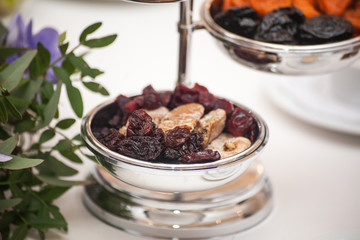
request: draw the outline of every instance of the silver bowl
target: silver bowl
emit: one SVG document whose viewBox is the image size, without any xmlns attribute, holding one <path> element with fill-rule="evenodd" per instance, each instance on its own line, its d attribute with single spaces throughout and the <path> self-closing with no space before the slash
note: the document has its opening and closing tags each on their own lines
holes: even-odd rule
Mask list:
<svg viewBox="0 0 360 240">
<path fill-rule="evenodd" d="M 154 163 L 136 159 L 120 154 L 110 150 L 98 141 L 94 136 L 91 129 L 92 124 L 96 116 L 104 116 L 114 108 L 115 101 L 111 100 L 96 107 L 87 114 L 83 119 L 81 127 L 81 134 L 87 146 L 94 154 L 100 164 L 115 177 L 131 185 L 144 189 L 156 191 L 173 193 L 178 192 L 180 193 L 202 191 L 218 187 L 230 182 L 238 177 L 247 169 L 250 164 L 259 154 L 263 149 L 267 142 L 268 138 L 268 130 L 267 126 L 260 116 L 240 104 L 234 104 L 239 107 L 251 112 L 258 125 L 259 131 L 257 139 L 249 148 L 242 152 L 231 157 L 208 163 L 194 164 L 176 164 Z"/>
<path fill-rule="evenodd" d="M 213 15 L 219 11 L 221 0 L 206 0 L 201 9 L 200 13 L 203 25 L 211 35 L 215 38 L 222 49 L 233 59 L 239 63 L 255 69 L 267 72 L 291 75 L 310 75 L 327 73 L 345 68 L 355 62 L 360 57 L 360 36 L 355 37 L 348 40 L 328 44 L 310 45 L 285 45 L 262 42 L 239 36 L 224 29 L 213 21 Z"/>
</svg>

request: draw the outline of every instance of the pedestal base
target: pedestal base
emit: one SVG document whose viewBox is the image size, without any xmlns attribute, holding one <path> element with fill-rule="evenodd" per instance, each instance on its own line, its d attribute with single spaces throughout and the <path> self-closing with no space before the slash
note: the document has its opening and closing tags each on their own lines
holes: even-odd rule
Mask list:
<svg viewBox="0 0 360 240">
<path fill-rule="evenodd" d="M 183 193 L 168 193 L 151 191 L 135 187 L 120 181 L 101 168 L 97 168 L 91 176 L 96 183 L 85 187 L 84 202 L 90 212 L 103 221 L 113 226 L 132 234 L 162 238 L 189 239 L 211 238 L 240 232 L 257 224 L 268 216 L 272 208 L 272 189 L 269 181 L 264 174 L 263 167 L 260 163 L 255 161 L 250 166 L 242 175 L 226 185 L 206 191 Z"/>
</svg>

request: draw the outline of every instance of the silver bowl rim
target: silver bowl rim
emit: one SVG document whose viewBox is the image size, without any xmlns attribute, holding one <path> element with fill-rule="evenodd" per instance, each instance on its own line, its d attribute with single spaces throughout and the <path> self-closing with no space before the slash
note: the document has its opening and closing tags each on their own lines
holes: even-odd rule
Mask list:
<svg viewBox="0 0 360 240">
<path fill-rule="evenodd" d="M 259 131 L 257 139 L 249 148 L 240 153 L 230 157 L 207 163 L 189 164 L 178 164 L 156 163 L 150 162 L 129 157 L 110 150 L 95 138 L 91 130 L 91 124 L 94 117 L 98 111 L 114 102 L 114 98 L 96 106 L 83 117 L 81 125 L 81 135 L 86 145 L 95 155 L 99 154 L 105 158 L 107 162 L 118 167 L 124 167 L 123 163 L 134 166 L 150 169 L 178 171 L 193 171 L 205 169 L 211 169 L 223 166 L 229 166 L 248 160 L 263 149 L 268 141 L 269 133 L 268 127 L 262 118 L 256 113 L 250 109 L 238 103 L 232 102 L 235 105 L 251 113 L 258 124 Z"/>
<path fill-rule="evenodd" d="M 200 16 L 203 24 L 206 29 L 215 37 L 227 42 L 237 45 L 241 47 L 248 47 L 253 49 L 260 50 L 268 52 L 283 53 L 301 54 L 312 53 L 320 53 L 342 51 L 340 50 L 348 49 L 353 46 L 360 46 L 360 36 L 354 37 L 350 39 L 333 43 L 312 45 L 291 45 L 279 44 L 263 42 L 255 40 L 240 36 L 229 31 L 223 28 L 214 21 L 211 15 L 210 11 L 213 0 L 206 0 L 202 5 L 200 12 Z"/>
</svg>

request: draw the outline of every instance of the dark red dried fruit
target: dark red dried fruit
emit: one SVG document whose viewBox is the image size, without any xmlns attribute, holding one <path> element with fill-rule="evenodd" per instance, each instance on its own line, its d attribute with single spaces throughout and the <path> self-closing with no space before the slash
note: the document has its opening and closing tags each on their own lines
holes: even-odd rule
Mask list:
<svg viewBox="0 0 360 240">
<path fill-rule="evenodd" d="M 163 106 L 168 107 L 169 107 L 169 105 L 171 101 L 173 93 L 170 91 L 167 91 L 159 93 L 161 100 Z"/>
<path fill-rule="evenodd" d="M 104 132 L 99 133 L 103 135 L 101 139 L 99 139 L 99 141 L 111 150 L 114 151 L 116 151 L 120 143 L 124 138 L 124 136 L 119 133 L 117 129 L 111 128 L 112 129 L 108 129 L 108 131 L 106 135 L 105 134 L 107 130 L 103 129 Z"/>
<path fill-rule="evenodd" d="M 159 128 L 155 128 L 154 130 L 153 128 L 152 137 L 158 138 L 157 139 L 162 143 L 164 142 L 165 134 L 163 130 Z"/>
<path fill-rule="evenodd" d="M 293 7 L 286 7 L 277 9 L 265 15 L 262 21 L 258 27 L 255 36 L 256 40 L 274 43 L 291 44 L 295 44 L 296 42 L 295 35 L 297 31 L 298 26 L 305 21 L 305 17 L 301 10 L 297 8 Z"/>
<path fill-rule="evenodd" d="M 144 136 L 131 136 L 133 137 L 128 137 L 120 142 L 117 149 L 120 153 L 137 159 L 148 160 L 155 160 L 161 153 L 163 149 L 163 145 L 162 144 L 156 137 Z"/>
<path fill-rule="evenodd" d="M 181 146 L 189 139 L 191 134 L 189 129 L 188 128 L 180 127 L 175 127 L 167 132 L 165 136 L 165 140 L 164 142 L 166 147 L 171 148 L 175 148 Z"/>
<path fill-rule="evenodd" d="M 235 108 L 235 109 L 226 123 L 226 130 L 236 136 L 243 136 L 247 133 L 248 133 L 254 121 L 253 117 L 248 113 L 238 108 Z"/>
<path fill-rule="evenodd" d="M 152 88 L 151 84 L 143 89 L 143 95 L 144 99 L 142 108 L 146 109 L 151 110 L 155 109 L 163 105 L 162 104 L 161 98 L 158 92 Z"/>
<path fill-rule="evenodd" d="M 251 126 L 248 132 L 245 136 L 245 137 L 249 138 L 252 143 L 257 139 L 259 130 L 257 125 L 255 121 Z"/>
<path fill-rule="evenodd" d="M 153 126 L 152 119 L 143 109 L 138 109 L 140 110 L 136 110 L 129 116 L 128 120 L 129 124 L 127 130 L 127 136 L 131 137 L 132 136 L 142 136 L 151 135 L 152 133 Z"/>
<path fill-rule="evenodd" d="M 121 111 L 122 114 L 125 114 L 126 113 L 125 106 L 127 103 L 131 101 L 131 99 L 123 95 L 119 95 L 116 99 L 115 101 Z"/>
<path fill-rule="evenodd" d="M 142 108 L 142 107 L 144 103 L 144 98 L 143 96 L 140 96 L 136 97 L 132 100 L 129 102 L 125 104 L 125 109 L 126 113 L 130 113 L 134 112 L 134 111 L 139 109 Z"/>
<path fill-rule="evenodd" d="M 177 159 L 183 155 L 203 150 L 203 137 L 201 134 L 197 133 L 192 133 L 187 141 L 181 146 L 174 148 L 166 148 L 164 152 L 164 157 L 170 159 Z"/>
<path fill-rule="evenodd" d="M 188 164 L 191 163 L 198 163 L 211 162 L 217 160 L 219 160 L 221 157 L 218 151 L 215 151 L 208 149 L 206 150 L 205 150 L 188 154 L 181 156 L 180 161 L 181 161 Z"/>
<path fill-rule="evenodd" d="M 318 44 L 339 41 L 347 39 L 352 37 L 354 31 L 354 27 L 349 21 L 342 17 L 335 15 L 322 15 L 307 19 L 304 24 L 302 24 L 299 28 L 297 36 L 299 40 L 302 44 Z"/>
</svg>

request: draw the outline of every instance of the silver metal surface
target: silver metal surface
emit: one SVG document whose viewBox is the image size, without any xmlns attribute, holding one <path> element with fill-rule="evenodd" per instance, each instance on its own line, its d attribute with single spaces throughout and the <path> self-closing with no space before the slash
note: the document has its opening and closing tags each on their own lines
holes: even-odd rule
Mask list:
<svg viewBox="0 0 360 240">
<path fill-rule="evenodd" d="M 263 171 L 263 166 L 255 160 L 243 174 L 227 184 L 210 190 L 191 193 L 166 193 L 137 188 L 120 181 L 101 168 L 97 168 L 92 177 L 97 183 L 85 187 L 84 201 L 88 209 L 98 218 L 111 225 L 133 234 L 163 238 L 200 239 L 205 238 L 207 239 L 235 233 L 245 230 L 259 223 L 268 216 L 272 208 L 272 191 L 271 186 Z"/>
<path fill-rule="evenodd" d="M 179 40 L 179 49 L 178 72 L 178 76 L 177 83 L 179 84 L 190 85 L 190 81 L 187 77 L 190 57 L 189 58 L 191 43 L 191 39 L 194 28 L 192 17 L 193 11 L 193 0 L 188 0 L 180 3 L 180 19 L 178 24 Z"/>
<path fill-rule="evenodd" d="M 342 69 L 354 63 L 360 56 L 360 36 L 355 37 L 348 40 L 326 44 L 297 46 L 299 45 L 287 45 L 267 43 L 254 40 L 239 36 L 224 29 L 214 22 L 212 15 L 219 11 L 219 4 L 220 0 L 206 0 L 201 9 L 200 13 L 202 22 L 209 33 L 216 39 L 219 46 L 223 49 L 226 54 L 239 63 L 255 69 L 267 72 L 291 75 L 296 75 L 319 74 L 328 73 Z"/>
<path fill-rule="evenodd" d="M 228 158 L 218 160 L 213 162 L 196 164 L 176 164 L 154 163 L 136 159 L 111 151 L 97 140 L 92 133 L 91 126 L 94 118 L 99 111 L 105 111 L 115 100 L 111 100 L 96 107 L 83 118 L 81 129 L 81 134 L 87 146 L 94 154 L 98 161 L 103 167 L 117 178 L 129 184 L 145 189 L 164 192 L 192 192 L 201 191 L 218 187 L 227 183 L 235 179 L 239 176 L 247 169 L 249 165 L 259 154 L 263 149 L 267 142 L 268 138 L 268 130 L 267 126 L 260 116 L 244 106 L 234 103 L 239 107 L 251 112 L 258 125 L 259 131 L 258 137 L 252 145 L 244 151 Z"/>
</svg>

